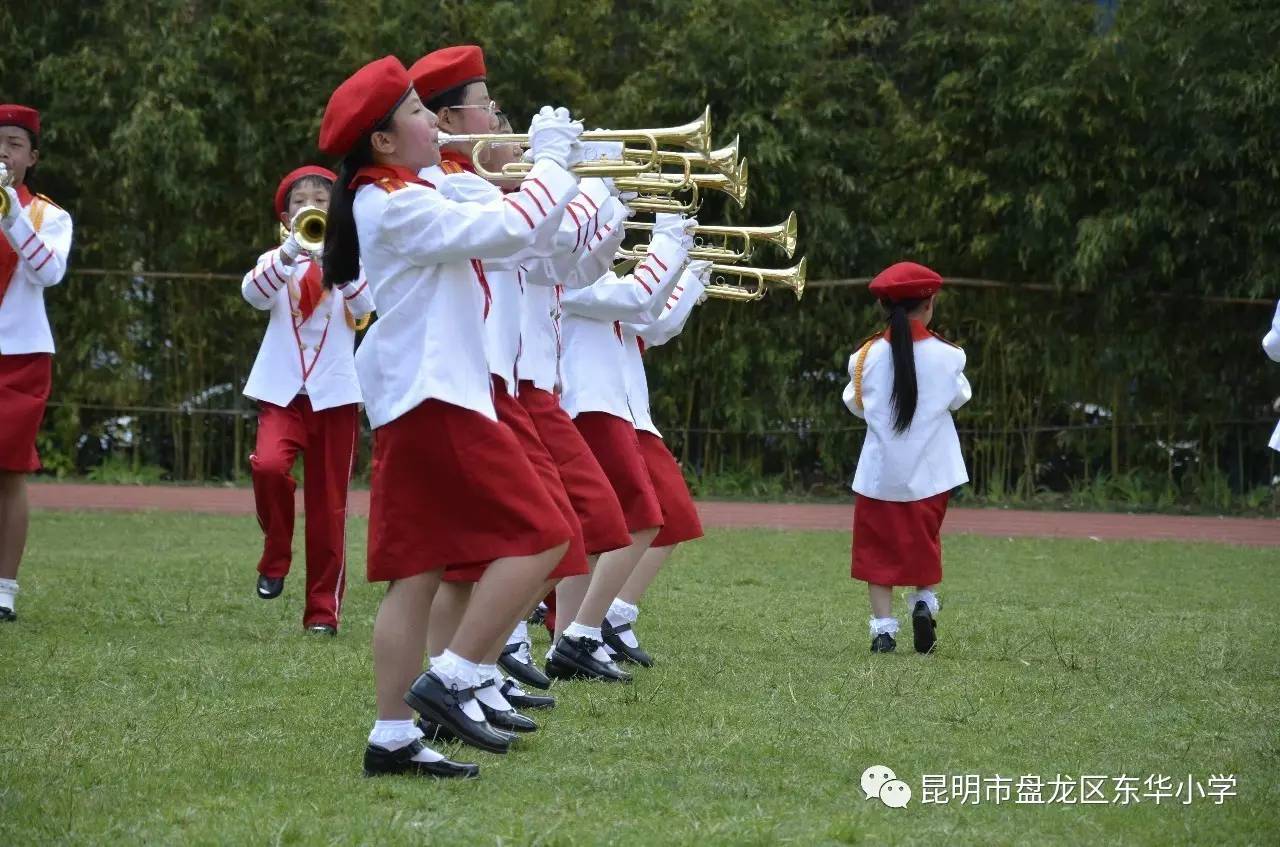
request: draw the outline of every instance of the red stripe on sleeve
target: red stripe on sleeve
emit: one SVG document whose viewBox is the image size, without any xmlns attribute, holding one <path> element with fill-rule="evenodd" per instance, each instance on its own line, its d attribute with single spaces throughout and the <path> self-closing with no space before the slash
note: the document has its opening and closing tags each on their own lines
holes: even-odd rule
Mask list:
<svg viewBox="0 0 1280 847">
<path fill-rule="evenodd" d="M 54 257 L 51 251 L 47 251 L 48 255 L 47 254 L 45 258 L 35 269 L 35 271 L 38 272 Z"/>
<path fill-rule="evenodd" d="M 668 266 L 662 261 L 658 255 L 651 253 L 650 256 L 661 267 L 663 271 L 668 271 Z"/>
<path fill-rule="evenodd" d="M 270 295 L 262 288 L 261 284 L 259 284 L 257 275 L 251 278 L 254 284 L 258 289 L 260 293 L 264 299 L 270 299 Z"/>
<path fill-rule="evenodd" d="M 530 191 L 521 192 L 530 199 L 544 218 L 547 216 L 547 212 L 537 197 Z"/>
<path fill-rule="evenodd" d="M 589 195 L 583 192 L 578 195 L 583 198 L 589 203 L 590 203 L 593 209 L 598 213 L 599 209 L 598 205 L 594 201 Z"/>
<path fill-rule="evenodd" d="M 546 195 L 548 204 L 554 207 L 555 203 L 553 196 L 539 178 L 530 178 L 528 182 L 542 189 Z"/>
<path fill-rule="evenodd" d="M 346 300 L 351 300 L 358 296 L 362 292 L 366 289 L 368 285 L 367 281 L 359 287 L 355 292 L 349 295 L 344 295 Z"/>
<path fill-rule="evenodd" d="M 36 239 L 37 235 L 33 232 L 29 237 L 21 246 L 19 249 L 19 252 L 25 252 L 26 248 L 30 244 L 32 240 Z"/>
<path fill-rule="evenodd" d="M 534 229 L 535 227 L 534 222 L 527 212 L 512 199 L 513 195 L 508 195 L 504 197 L 504 201 L 510 204 L 519 211 L 526 221 L 530 229 Z"/>
</svg>

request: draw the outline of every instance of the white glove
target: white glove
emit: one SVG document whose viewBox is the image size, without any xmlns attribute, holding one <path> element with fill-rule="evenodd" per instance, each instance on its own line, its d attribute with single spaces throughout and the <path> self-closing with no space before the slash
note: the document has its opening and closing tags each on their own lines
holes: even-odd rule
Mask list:
<svg viewBox="0 0 1280 847">
<path fill-rule="evenodd" d="M 280 248 L 280 252 L 288 264 L 293 264 L 303 251 L 301 247 L 297 242 L 295 233 L 291 232 Z"/>
<path fill-rule="evenodd" d="M 567 169 L 574 154 L 574 147 L 582 130 L 581 124 L 572 121 L 567 109 L 544 106 L 530 121 L 530 144 L 534 162 L 549 160 Z"/>
<path fill-rule="evenodd" d="M 678 242 L 682 250 L 686 252 L 694 248 L 693 230 L 698 224 L 696 218 L 685 217 L 684 215 L 671 213 L 657 213 L 655 217 L 653 236 L 656 240 L 661 234 Z"/>
<path fill-rule="evenodd" d="M 691 260 L 687 266 L 687 273 L 698 278 L 703 286 L 709 283 L 713 262 L 706 260 Z"/>
<path fill-rule="evenodd" d="M 620 160 L 623 155 L 624 146 L 622 142 L 606 141 L 587 141 L 582 142 L 584 150 L 583 159 L 588 162 L 601 159 Z"/>
<path fill-rule="evenodd" d="M 1280 333 L 1280 302 L 1278 302 L 1275 315 L 1273 316 L 1272 327 L 1276 332 Z"/>
</svg>

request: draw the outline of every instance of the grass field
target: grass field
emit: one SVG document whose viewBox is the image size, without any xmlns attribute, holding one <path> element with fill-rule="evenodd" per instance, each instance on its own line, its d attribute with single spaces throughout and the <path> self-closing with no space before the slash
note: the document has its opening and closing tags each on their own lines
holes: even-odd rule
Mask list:
<svg viewBox="0 0 1280 847">
<path fill-rule="evenodd" d="M 845 844 L 1274 844 L 1280 827 L 1280 586 L 1280 555 L 1274 550 L 1187 545 L 949 539 L 937 656 L 914 656 L 905 635 L 895 656 L 869 655 L 865 593 L 849 576 L 846 534 L 723 530 L 681 551 L 651 593 L 638 628 L 660 663 L 630 686 L 557 685 L 561 704 L 521 750 L 506 757 L 454 750 L 484 767 L 481 781 L 458 783 L 360 777 L 360 757 L 373 713 L 368 637 L 380 590 L 363 582 L 363 521 L 352 524 L 352 574 L 342 633 L 337 640 L 306 638 L 300 632 L 300 573 L 274 603 L 252 595 L 259 532 L 253 519 L 164 515 L 40 514 L 34 518 L 17 625 L 0 625 L 0 844 Z M 923 774 L 1029 775 L 1192 776 L 1235 775 L 1237 797 L 1129 805 L 919 804 Z M 872 764 L 893 767 L 916 793 L 906 810 L 863 799 L 858 778 Z"/>
</svg>

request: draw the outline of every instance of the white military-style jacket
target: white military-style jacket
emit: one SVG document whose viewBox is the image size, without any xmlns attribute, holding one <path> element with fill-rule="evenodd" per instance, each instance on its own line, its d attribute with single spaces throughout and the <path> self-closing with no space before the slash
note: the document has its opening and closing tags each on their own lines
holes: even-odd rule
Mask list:
<svg viewBox="0 0 1280 847">
<path fill-rule="evenodd" d="M 44 290 L 61 282 L 65 274 L 72 238 L 72 219 L 68 213 L 43 196 L 33 194 L 22 185 L 9 195 L 20 198 L 9 218 L 0 220 L 0 230 L 17 256 L 17 263 L 0 305 L 0 355 L 12 355 L 55 352 L 54 342 L 44 303 Z"/>
<path fill-rule="evenodd" d="M 660 317 L 675 287 L 682 278 L 687 260 L 687 249 L 681 241 L 659 233 L 650 242 L 648 254 L 635 267 L 631 273 L 621 277 L 609 271 L 588 287 L 563 293 L 563 341 L 561 406 L 571 418 L 585 412 L 604 412 L 634 423 L 636 418 L 627 389 L 626 368 L 626 344 L 623 334 L 622 321 L 648 325 Z"/>
<path fill-rule="evenodd" d="M 337 286 L 327 294 L 304 323 L 299 312 L 300 283 L 312 263 L 305 255 L 290 263 L 278 247 L 263 254 L 242 281 L 242 295 L 253 308 L 270 311 L 269 322 L 243 393 L 252 398 L 279 406 L 288 406 L 298 394 L 305 393 L 315 411 L 363 401 L 354 365 L 355 330 L 347 318 L 348 310 L 353 319 L 363 318 L 373 312 L 373 297 L 364 278 Z"/>
<path fill-rule="evenodd" d="M 662 437 L 653 421 L 650 408 L 649 392 L 643 358 L 646 349 L 664 344 L 681 333 L 705 289 L 705 284 L 698 275 L 686 271 L 674 288 L 657 319 L 647 324 L 625 323 L 621 324 L 625 361 L 625 382 L 635 428 Z"/>
<path fill-rule="evenodd" d="M 529 380 L 539 389 L 554 393 L 560 391 L 561 381 L 560 361 L 562 353 L 562 295 L 564 291 L 585 287 L 593 282 L 607 270 L 624 234 L 622 224 L 627 216 L 627 210 L 613 195 L 608 185 L 601 179 L 590 178 L 580 181 L 580 193 L 568 207 L 560 230 L 567 233 L 571 219 L 575 227 L 573 240 L 551 257 L 522 264 L 528 279 L 535 284 L 525 288 L 521 319 L 521 341 L 518 368 L 519 380 Z"/>
<path fill-rule="evenodd" d="M 510 257 L 531 246 L 541 237 L 552 238 L 567 204 L 577 193 L 577 178 L 556 164 L 546 160 L 536 163 L 517 191 L 484 203 L 455 201 L 439 188 L 447 176 L 437 165 L 416 174 L 402 168 L 369 168 L 356 178 L 372 180 L 357 187 L 353 207 L 364 268 L 379 316 L 366 335 L 356 355 L 356 368 L 370 424 L 376 428 L 394 420 L 429 399 L 436 399 L 495 418 L 484 326 L 492 295 L 487 279 L 477 273 L 472 261 Z"/>
<path fill-rule="evenodd" d="M 849 360 L 850 382 L 842 392 L 845 405 L 868 424 L 866 436 L 852 486 L 855 493 L 875 499 L 899 502 L 919 501 L 953 489 L 969 481 L 951 411 L 961 408 L 971 397 L 971 387 L 963 372 L 966 361 L 965 351 L 932 334 L 917 322 L 912 322 L 918 393 L 917 408 L 910 428 L 902 434 L 894 432 L 891 399 L 894 371 L 890 344 L 883 336 L 870 341 L 864 356 L 856 352 Z"/>
<path fill-rule="evenodd" d="M 581 183 L 578 193 L 568 204 L 552 239 L 540 241 L 512 256 L 471 260 L 473 273 L 484 279 L 491 296 L 485 323 L 485 340 L 490 372 L 502 378 L 513 396 L 517 391 L 517 380 L 525 378 L 522 363 L 517 375 L 517 361 L 524 362 L 522 355 L 524 345 L 522 324 L 525 298 L 538 297 L 533 293 L 553 291 L 577 261 L 575 256 L 597 225 L 596 210 L 584 200 Z M 502 190 L 457 162 L 449 161 L 440 165 L 446 176 L 437 186 L 441 193 L 457 202 L 491 203 L 504 197 Z M 559 260 L 561 255 L 572 257 L 566 265 Z"/>
<path fill-rule="evenodd" d="M 1263 340 L 1263 347 L 1268 356 L 1275 362 L 1280 362 L 1280 303 L 1278 303 L 1276 312 L 1270 329 Z M 1269 447 L 1280 452 L 1280 423 L 1278 423 L 1269 443 Z"/>
</svg>

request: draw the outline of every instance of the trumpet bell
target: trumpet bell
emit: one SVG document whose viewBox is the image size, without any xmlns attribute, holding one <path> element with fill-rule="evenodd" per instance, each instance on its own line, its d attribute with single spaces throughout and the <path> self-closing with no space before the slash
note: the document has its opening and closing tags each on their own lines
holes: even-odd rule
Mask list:
<svg viewBox="0 0 1280 847">
<path fill-rule="evenodd" d="M 0 217 L 7 217 L 11 210 L 11 200 L 7 191 L 3 190 L 12 187 L 14 180 L 12 172 L 0 164 Z"/>
<path fill-rule="evenodd" d="M 792 268 L 782 269 L 756 268 L 731 265 L 713 265 L 711 271 L 719 281 L 727 277 L 733 277 L 756 282 L 758 288 L 763 290 L 766 286 L 786 288 L 792 291 L 799 301 L 803 296 L 807 274 L 807 258 L 803 258 Z"/>
<path fill-rule="evenodd" d="M 290 228 L 286 230 L 282 225 L 283 240 L 288 237 L 290 230 L 294 235 L 295 239 L 302 249 L 312 253 L 319 252 L 323 249 L 327 223 L 327 213 L 322 209 L 312 206 L 301 208 L 295 215 L 291 222 Z"/>
</svg>

